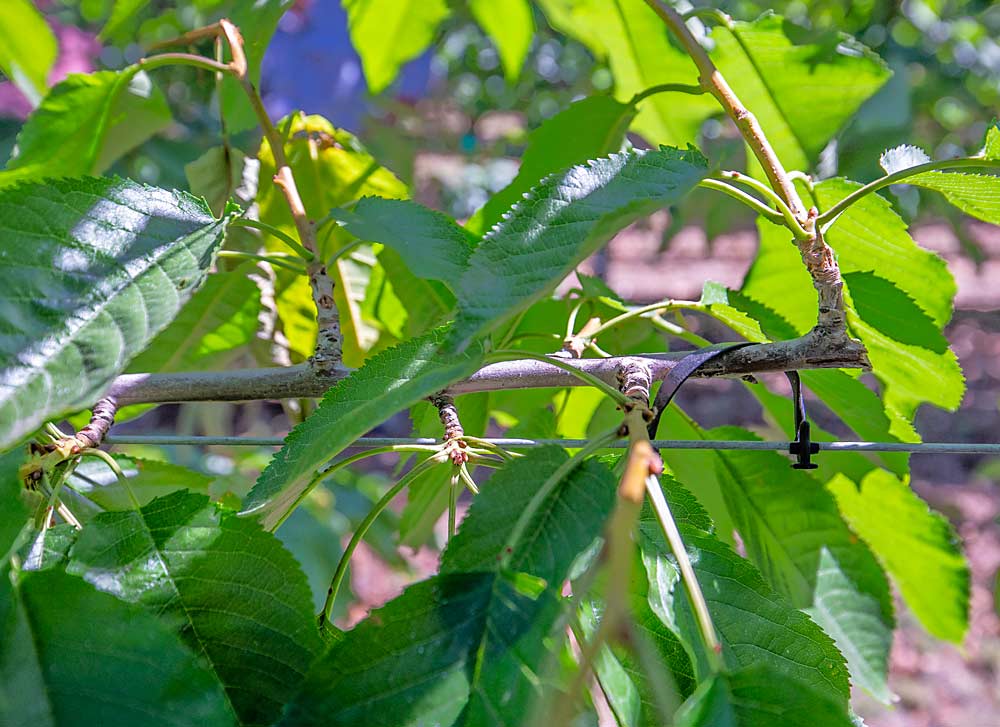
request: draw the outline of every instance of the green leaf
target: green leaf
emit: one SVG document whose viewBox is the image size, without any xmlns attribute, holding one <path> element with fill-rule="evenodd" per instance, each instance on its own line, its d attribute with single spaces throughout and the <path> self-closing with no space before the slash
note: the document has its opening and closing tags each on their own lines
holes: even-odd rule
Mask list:
<svg viewBox="0 0 1000 727">
<path fill-rule="evenodd" d="M 676 727 L 771 727 L 779 724 L 783 727 L 850 727 L 854 724 L 842 704 L 826 695 L 784 675 L 778 670 L 764 664 L 717 675 L 702 683 L 695 694 L 684 704 L 675 716 Z"/>
<path fill-rule="evenodd" d="M 629 104 L 634 96 L 656 85 L 667 83 L 697 84 L 697 72 L 691 59 L 671 43 L 669 35 L 661 20 L 643 0 L 615 0 L 614 4 L 600 0 L 543 0 L 539 3 L 552 27 L 586 45 L 596 56 L 607 61 L 615 81 L 615 98 L 624 103 Z M 700 126 L 705 119 L 719 112 L 718 105 L 708 96 L 656 94 L 641 102 L 638 116 L 631 126 L 653 144 L 667 144 L 677 146 L 695 142 Z M 584 129 L 578 128 L 573 133 L 582 133 Z"/>
<path fill-rule="evenodd" d="M 28 99 L 36 107 L 48 88 L 47 78 L 57 56 L 58 48 L 57 40 L 41 13 L 36 10 L 31 0 L 5 0 L 0 6 L 0 69 Z"/>
<path fill-rule="evenodd" d="M 202 203 L 186 195 L 115 179 L 86 178 L 20 185 L 0 192 L 0 260 L 4 261 L 0 295 L 0 447 L 9 446 L 47 420 L 92 404 L 138 352 L 171 321 L 202 281 L 224 236 L 228 220 L 215 220 Z"/>
<path fill-rule="evenodd" d="M 615 477 L 605 465 L 590 459 L 566 474 L 515 543 L 508 542 L 519 515 L 532 499 L 541 481 L 555 474 L 570 458 L 557 446 L 538 449 L 500 470 L 487 482 L 442 557 L 441 575 L 412 587 L 351 632 L 318 661 L 286 719 L 288 724 L 356 724 L 374 709 L 387 724 L 517 724 L 523 720 L 541 685 L 539 675 L 550 651 L 543 642 L 560 611 L 558 592 L 576 556 L 587 548 L 601 531 L 615 498 Z M 509 567 L 519 573 L 502 569 L 501 560 L 509 543 Z"/>
<path fill-rule="evenodd" d="M 164 95 L 136 65 L 120 71 L 101 71 L 90 74 L 72 74 L 52 88 L 19 132 L 17 140 L 18 153 L 0 174 L 0 187 L 20 181 L 45 177 L 64 177 L 100 174 L 119 158 L 169 125 L 172 119 Z"/>
<path fill-rule="evenodd" d="M 259 161 L 255 159 L 248 159 L 244 153 L 238 149 L 225 147 L 212 147 L 197 159 L 185 165 L 184 170 L 191 194 L 204 197 L 215 214 L 222 214 L 231 198 L 239 204 L 247 207 L 256 197 L 258 183 Z"/>
<path fill-rule="evenodd" d="M 355 371 L 328 391 L 314 413 L 290 432 L 282 449 L 276 454 L 247 497 L 243 514 L 258 518 L 267 529 L 274 529 L 307 493 L 316 469 L 349 446 L 352 442 L 396 413 L 475 371 L 480 363 L 480 356 L 472 352 L 446 355 L 440 348 L 448 329 L 439 329 L 423 337 L 409 340 L 374 356 L 360 369 Z"/>
<path fill-rule="evenodd" d="M 878 56 L 845 34 L 833 31 L 809 31 L 777 15 L 767 14 L 752 22 L 735 22 L 728 28 L 718 28 L 711 34 L 716 46 L 711 56 L 741 100 L 756 116 L 778 156 L 787 168 L 808 170 L 812 168 L 820 152 L 856 112 L 890 77 L 891 71 Z M 825 109 L 823 113 L 816 113 L 817 108 Z"/>
<path fill-rule="evenodd" d="M 22 574 L 16 588 L 12 588 L 7 570 L 0 574 L 0 671 L 0 720 L 4 725 L 50 727 L 91 724 L 112 727 L 152 724 L 176 726 L 234 725 L 234 717 L 228 707 L 222 689 L 215 677 L 161 620 L 135 606 L 98 591 L 77 578 L 52 570 L 44 572 Z"/>
<path fill-rule="evenodd" d="M 928 349 L 936 353 L 944 353 L 949 345 L 940 328 L 916 303 L 911 297 L 887 280 L 870 272 L 844 273 L 843 278 L 849 290 L 851 305 L 862 320 L 885 335 L 900 342 Z"/>
<path fill-rule="evenodd" d="M 25 451 L 19 448 L 0 454 L 0 564 L 6 564 L 9 551 L 15 547 L 19 535 L 27 523 L 29 512 L 22 498 L 23 485 L 18 471 L 25 459 Z M 5 577 L 0 572 L 0 581 Z"/>
<path fill-rule="evenodd" d="M 330 214 L 342 223 L 345 229 L 361 240 L 382 243 L 396 250 L 413 273 L 422 278 L 438 280 L 455 287 L 466 267 L 476 239 L 446 215 L 410 201 L 365 197 L 358 201 L 352 210 L 333 209 Z"/>
<path fill-rule="evenodd" d="M 73 513 L 82 519 L 88 519 L 102 511 L 124 511 L 134 508 L 132 496 L 142 505 L 146 505 L 154 499 L 181 490 L 186 490 L 206 494 L 213 481 L 211 477 L 178 465 L 160 461 L 117 455 L 113 456 L 128 480 L 123 484 L 104 462 L 91 458 L 84 459 L 67 479 L 64 494 L 72 504 Z M 73 492 L 80 498 L 72 498 Z"/>
<path fill-rule="evenodd" d="M 221 515 L 205 496 L 179 492 L 149 502 L 141 511 L 110 512 L 99 515 L 82 530 L 72 550 L 68 571 L 127 601 L 142 604 L 173 625 L 192 649 L 201 654 L 226 689 L 228 700 L 242 725 L 272 725 L 321 647 L 308 584 L 297 564 L 273 535 L 262 531 L 256 523 L 230 515 Z"/>
<path fill-rule="evenodd" d="M 995 175 L 972 174 L 953 172 L 924 172 L 907 178 L 904 182 L 942 193 L 947 201 L 968 215 L 995 225 L 1000 224 L 1000 179 Z"/>
<path fill-rule="evenodd" d="M 494 0 L 469 0 L 469 8 L 476 22 L 493 41 L 497 48 L 504 74 L 508 81 L 513 82 L 518 79 L 535 33 L 534 20 L 530 3 L 526 0 L 509 0 L 499 3 Z"/>
<path fill-rule="evenodd" d="M 708 173 L 705 160 L 697 151 L 663 150 L 617 154 L 546 178 L 497 225 L 483 239 L 470 258 L 468 269 L 461 279 L 458 292 L 459 307 L 452 342 L 462 346 L 543 297 L 579 263 L 612 238 L 620 230 L 643 215 L 678 201 Z"/>
<path fill-rule="evenodd" d="M 545 121 L 529 135 L 517 176 L 509 185 L 492 196 L 467 224 L 466 228 L 478 234 L 490 229 L 501 220 L 501 216 L 547 175 L 621 150 L 627 128 L 635 116 L 636 109 L 632 104 L 619 102 L 608 96 L 594 96 L 577 101 Z"/>
<path fill-rule="evenodd" d="M 525 530 L 509 563 L 510 570 L 523 571 L 547 581 L 550 586 L 558 587 L 565 578 L 574 559 L 600 535 L 603 524 L 615 501 L 616 479 L 610 469 L 595 459 L 588 459 L 563 477 L 550 495 L 540 506 Z M 547 446 L 535 449 L 506 466 L 490 478 L 474 501 L 459 530 L 442 555 L 441 573 L 497 570 L 516 523 L 541 484 L 554 475 L 570 458 L 561 447 Z"/>
<path fill-rule="evenodd" d="M 352 43 L 360 58 L 370 93 L 377 94 L 389 86 L 405 63 L 424 52 L 434 39 L 439 25 L 450 13 L 446 0 L 342 0 L 347 14 L 349 31 Z"/>
<path fill-rule="evenodd" d="M 166 372 L 198 370 L 208 368 L 219 361 L 222 355 L 249 344 L 253 340 L 258 324 L 257 318 L 260 310 L 260 293 L 255 283 L 241 270 L 229 272 L 218 272 L 209 276 L 202 287 L 192 297 L 169 326 L 155 337 L 148 347 L 134 359 L 128 370 L 137 372 L 150 371 Z"/>
<path fill-rule="evenodd" d="M 724 451 L 716 451 L 716 466 L 726 500 L 749 557 L 772 586 L 799 608 L 806 610 L 826 633 L 831 636 L 846 659 L 854 682 L 888 705 L 892 697 L 887 683 L 888 659 L 894 625 L 891 598 L 886 577 L 869 550 L 849 530 L 841 518 L 836 501 L 820 483 L 801 470 L 792 469 L 787 459 L 774 452 Z M 757 439 L 748 432 L 731 426 L 709 432 L 713 439 Z"/>
<path fill-rule="evenodd" d="M 295 176 L 298 190 L 310 219 L 321 220 L 329 211 L 365 196 L 400 198 L 407 196 L 407 188 L 388 170 L 380 166 L 352 134 L 336 128 L 322 116 L 296 116 L 280 121 L 278 127 L 288 133 L 285 154 Z M 381 275 L 372 245 L 365 245 L 339 257 L 327 268 L 335 284 L 334 297 L 340 316 L 345 366 L 359 367 L 369 354 L 381 348 L 383 325 L 364 316 L 365 298 L 370 282 Z M 293 350 L 304 358 L 313 354 L 316 337 L 316 311 L 308 281 L 302 276 L 280 272 L 277 312 Z M 258 196 L 260 220 L 277 227 L 297 239 L 297 232 L 284 196 L 274 184 L 264 184 Z M 320 256 L 326 261 L 353 241 L 353 237 L 333 222 L 318 230 Z M 274 155 L 265 139 L 260 148 L 260 179 L 270 179 L 275 173 Z M 285 244 L 271 235 L 263 235 L 267 251 L 287 251 Z"/>
<path fill-rule="evenodd" d="M 837 498 L 838 506 L 853 531 L 868 544 L 896 583 L 907 605 L 931 634 L 956 643 L 961 642 L 968 628 L 970 576 L 968 564 L 961 552 L 957 534 L 944 517 L 930 510 L 926 503 L 904 482 L 882 470 L 873 470 L 858 485 L 840 476 L 827 485 Z"/>
<path fill-rule="evenodd" d="M 995 118 L 987 130 L 984 140 L 984 144 L 982 153 L 984 158 L 990 160 L 1000 160 L 1000 123 Z"/>
<path fill-rule="evenodd" d="M 930 158 L 921 148 L 911 145 L 902 145 L 887 150 L 880 155 L 879 163 L 884 171 L 888 175 L 916 166 L 930 162 Z"/>
<path fill-rule="evenodd" d="M 233 4 L 229 18 L 238 28 L 243 39 L 247 63 L 247 75 L 250 81 L 259 88 L 262 62 L 267 48 L 283 14 L 294 4 L 294 0 L 254 0 L 250 2 L 238 2 Z M 229 133 L 238 133 L 257 126 L 257 118 L 244 91 L 236 80 L 227 74 L 223 78 L 220 94 L 220 103 Z"/>
<path fill-rule="evenodd" d="M 115 0 L 110 16 L 101 30 L 98 36 L 102 39 L 113 38 L 130 23 L 130 22 L 149 2 L 149 0 Z"/>
<path fill-rule="evenodd" d="M 845 707 L 849 693 L 848 674 L 843 658 L 830 638 L 806 615 L 769 587 L 755 567 L 717 539 L 684 519 L 682 507 L 677 509 L 676 519 L 723 646 L 722 656 L 728 668 L 735 669 L 761 664 L 770 666 L 786 679 L 795 679 L 824 694 L 828 698 Z M 639 540 L 648 580 L 648 600 L 652 609 L 668 628 L 680 637 L 696 666 L 697 673 L 703 676 L 709 673 L 699 634 L 671 552 L 650 509 L 646 508 L 641 516 Z M 665 480 L 664 492 L 669 502 L 677 500 L 681 485 Z"/>
</svg>

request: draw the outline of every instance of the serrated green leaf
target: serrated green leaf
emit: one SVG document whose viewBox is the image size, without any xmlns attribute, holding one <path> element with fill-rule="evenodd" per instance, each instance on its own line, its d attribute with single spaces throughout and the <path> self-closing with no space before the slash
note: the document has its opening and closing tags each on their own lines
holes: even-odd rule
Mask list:
<svg viewBox="0 0 1000 727">
<path fill-rule="evenodd" d="M 86 178 L 19 185 L 0 192 L 0 258 L 4 271 L 0 302 L 0 447 L 7 447 L 49 419 L 91 405 L 137 353 L 170 322 L 201 283 L 223 239 L 228 220 L 215 220 L 203 205 L 186 195 L 115 179 Z"/>
<path fill-rule="evenodd" d="M 280 121 L 278 127 L 288 132 L 285 154 L 295 176 L 298 190 L 310 219 L 320 220 L 333 208 L 339 208 L 366 195 L 399 199 L 407 195 L 406 186 L 372 157 L 350 133 L 336 128 L 321 116 L 296 116 Z M 369 354 L 395 341 L 381 342 L 383 325 L 365 317 L 364 310 L 366 293 L 373 276 L 377 276 L 375 252 L 371 245 L 364 245 L 338 257 L 327 269 L 335 283 L 334 297 L 340 318 L 345 366 L 359 367 Z M 281 272 L 279 276 L 278 315 L 294 352 L 305 358 L 313 353 L 316 337 L 316 313 L 309 284 L 303 277 Z M 274 184 L 265 184 L 259 191 L 260 219 L 297 238 L 297 232 L 284 196 Z M 327 261 L 354 240 L 352 236 L 331 222 L 318 231 L 320 256 Z M 275 171 L 273 155 L 265 139 L 260 148 L 260 179 L 270 179 Z M 264 244 L 268 251 L 287 251 L 285 244 L 271 235 L 264 235 Z"/>
<path fill-rule="evenodd" d="M 620 102 L 629 103 L 635 95 L 657 85 L 667 83 L 697 84 L 697 71 L 689 57 L 672 44 L 663 23 L 643 0 L 615 0 L 612 4 L 601 0 L 544 0 L 539 3 L 549 22 L 556 29 L 583 43 L 598 57 L 606 60 L 615 79 L 615 96 Z M 707 96 L 656 94 L 642 101 L 632 127 L 653 144 L 667 144 L 677 146 L 695 142 L 702 121 L 719 112 L 717 104 Z"/>
<path fill-rule="evenodd" d="M 628 127 L 636 113 L 635 107 L 606 96 L 594 96 L 577 101 L 545 121 L 529 135 L 517 176 L 509 185 L 492 196 L 486 203 L 466 224 L 467 229 L 479 235 L 500 222 L 503 214 L 521 199 L 523 195 L 548 175 L 595 158 L 602 157 L 620 150 Z"/>
<path fill-rule="evenodd" d="M 127 479 L 123 484 L 104 462 L 89 458 L 82 461 L 67 479 L 63 492 L 73 511 L 84 522 L 102 511 L 124 511 L 134 508 L 132 496 L 143 506 L 154 499 L 183 489 L 206 495 L 214 478 L 172 463 L 119 455 L 113 456 Z M 74 492 L 80 498 L 73 498 Z"/>
<path fill-rule="evenodd" d="M 181 310 L 171 324 L 154 338 L 147 348 L 134 359 L 128 370 L 137 372 L 148 371 L 166 372 L 208 369 L 225 353 L 246 345 L 253 339 L 258 324 L 257 319 L 260 309 L 260 293 L 255 283 L 243 271 L 213 273 Z"/>
<path fill-rule="evenodd" d="M 392 288 L 395 297 L 402 307 L 405 315 L 405 324 L 401 338 L 422 335 L 446 321 L 449 313 L 454 309 L 455 299 L 453 292 L 445 285 L 437 281 L 425 280 L 414 275 L 405 264 L 400 256 L 392 248 L 383 248 L 378 254 L 378 259 Z"/>
<path fill-rule="evenodd" d="M 906 224 L 895 212 L 889 202 L 877 195 L 868 195 L 844 212 L 826 234 L 826 241 L 836 252 L 842 273 L 871 272 L 893 283 L 912 298 L 940 328 L 951 318 L 956 286 L 944 260 L 938 255 L 919 246 L 908 233 Z M 862 185 L 840 178 L 825 180 L 814 187 L 820 211 L 826 210 Z"/>
<path fill-rule="evenodd" d="M 832 31 L 810 31 L 776 15 L 767 14 L 752 22 L 735 22 L 728 28 L 716 28 L 711 36 L 716 45 L 712 57 L 743 103 L 754 113 L 786 168 L 811 169 L 821 151 L 855 113 L 892 75 L 886 64 L 875 54 L 845 34 Z M 817 108 L 825 109 L 823 113 L 815 113 Z"/>
<path fill-rule="evenodd" d="M 46 92 L 48 75 L 57 57 L 58 47 L 56 38 L 43 17 L 30 0 L 5 0 L 0 6 L 0 69 L 30 101 L 33 107 L 37 105 Z"/>
<path fill-rule="evenodd" d="M 681 708 L 675 716 L 676 727 L 771 727 L 779 724 L 783 727 L 850 727 L 854 724 L 842 704 L 768 666 L 760 665 L 714 676 L 700 685 L 698 690 Z"/>
<path fill-rule="evenodd" d="M 870 551 L 849 532 L 838 511 L 836 501 L 820 483 L 801 470 L 792 469 L 788 460 L 774 452 L 716 451 L 716 467 L 726 500 L 749 557 L 773 587 L 797 607 L 806 610 L 835 643 L 846 658 L 854 682 L 887 704 L 893 698 L 887 684 L 888 660 L 894 622 L 890 593 L 885 576 Z M 714 439 L 756 439 L 748 432 L 731 426 L 709 432 Z"/>
<path fill-rule="evenodd" d="M 236 724 L 219 683 L 169 627 L 140 608 L 100 592 L 79 579 L 58 571 L 22 574 L 16 588 L 12 588 L 8 571 L 0 572 L 0 650 L 0 722 L 11 727 L 56 727 L 88 724 L 117 727 L 154 723 L 174 727 Z"/>
<path fill-rule="evenodd" d="M 321 648 L 308 585 L 299 567 L 275 537 L 251 521 L 219 513 L 205 496 L 179 492 L 154 500 L 139 511 L 111 512 L 98 515 L 82 530 L 72 550 L 68 571 L 127 601 L 142 604 L 173 625 L 193 650 L 202 654 L 226 690 L 228 700 L 242 725 L 272 725 Z"/>
<path fill-rule="evenodd" d="M 558 284 L 577 264 L 594 252 L 629 223 L 661 207 L 677 202 L 707 174 L 706 162 L 699 152 L 664 148 L 658 151 L 637 151 L 604 158 L 545 179 L 497 225 L 483 239 L 470 258 L 468 269 L 461 279 L 457 293 L 459 306 L 451 344 L 461 346 L 537 301 Z"/>
<path fill-rule="evenodd" d="M 294 0 L 254 0 L 234 3 L 228 17 L 239 30 L 244 42 L 244 48 L 247 61 L 247 77 L 255 86 L 259 87 L 262 62 L 267 48 L 283 14 L 294 4 Z M 257 126 L 257 118 L 244 91 L 236 80 L 227 74 L 223 77 L 219 100 L 229 133 L 238 133 Z"/>
<path fill-rule="evenodd" d="M 887 150 L 880 155 L 879 163 L 886 174 L 890 175 L 903 170 L 932 161 L 929 156 L 921 148 L 910 145 L 901 145 Z"/>
<path fill-rule="evenodd" d="M 39 571 L 58 567 L 63 570 L 69 558 L 69 552 L 75 542 L 79 532 L 75 526 L 65 523 L 51 527 L 43 533 L 39 531 L 31 541 L 23 545 L 19 554 L 22 559 L 22 570 L 27 571 Z"/>
<path fill-rule="evenodd" d="M 827 485 L 836 497 L 840 509 L 853 531 L 870 546 L 899 588 L 907 605 L 931 634 L 956 643 L 961 642 L 968 628 L 970 578 L 968 565 L 961 552 L 958 538 L 953 528 L 943 516 L 931 510 L 905 482 L 882 470 L 872 470 L 859 485 L 841 476 Z"/>
<path fill-rule="evenodd" d="M 494 0 L 469 0 L 469 8 L 475 21 L 492 40 L 497 48 L 504 74 L 510 83 L 518 79 L 535 33 L 534 21 L 531 4 L 526 0 L 509 0 L 499 3 Z"/>
<path fill-rule="evenodd" d="M 351 210 L 333 209 L 330 215 L 340 221 L 345 229 L 361 240 L 382 243 L 396 250 L 413 273 L 422 278 L 438 280 L 455 287 L 466 267 L 477 239 L 446 215 L 413 202 L 375 197 L 363 197 Z"/>
<path fill-rule="evenodd" d="M 543 579 L 552 587 L 558 587 L 566 576 L 572 561 L 600 535 L 603 524 L 615 501 L 616 479 L 608 467 L 591 458 L 565 475 L 531 520 L 509 561 L 509 568 L 514 571 L 523 571 Z M 505 467 L 490 478 L 474 501 L 459 530 L 442 555 L 441 573 L 496 570 L 505 555 L 504 548 L 521 513 L 531 500 L 540 485 L 557 472 L 570 458 L 564 449 L 554 446 L 536 448 Z"/>
<path fill-rule="evenodd" d="M 361 60 L 366 81 L 371 94 L 378 94 L 390 85 L 403 65 L 422 53 L 430 44 L 436 35 L 439 24 L 450 14 L 446 0 L 343 0 L 351 41 Z"/>
<path fill-rule="evenodd" d="M 971 216 L 992 224 L 1000 224 L 1000 180 L 997 176 L 954 172 L 925 172 L 906 178 L 905 182 L 941 193 L 951 204 Z"/>
<path fill-rule="evenodd" d="M 17 139 L 18 154 L 8 162 L 6 169 L 0 173 L 0 186 L 43 177 L 68 177 L 102 173 L 116 160 L 169 125 L 171 117 L 164 95 L 137 65 L 119 71 L 101 71 L 89 74 L 71 74 L 52 88 L 22 127 Z"/>
<path fill-rule="evenodd" d="M 615 498 L 615 478 L 605 465 L 590 459 L 566 475 L 509 552 L 510 571 L 500 568 L 516 520 L 535 494 L 539 483 L 569 461 L 565 451 L 554 446 L 536 450 L 499 471 L 487 482 L 441 559 L 442 574 L 410 589 L 355 630 L 320 659 L 306 683 L 306 687 L 287 717 L 288 724 L 352 724 L 363 718 L 363 709 L 377 709 L 380 719 L 393 724 L 517 724 L 523 720 L 540 687 L 539 674 L 549 651 L 543 641 L 560 610 L 558 592 L 575 557 L 590 545 L 600 532 Z M 445 675 L 429 680 L 420 677 L 439 671 Z"/>
<path fill-rule="evenodd" d="M 447 329 L 439 329 L 425 336 L 407 341 L 374 356 L 360 369 L 355 371 L 328 391 L 314 413 L 288 435 L 285 444 L 261 475 L 248 496 L 242 514 L 259 519 L 267 529 L 274 529 L 307 492 L 315 470 L 344 449 L 355 440 L 397 412 L 444 388 L 476 370 L 480 363 L 480 355 L 470 351 L 460 354 L 445 354 L 441 348 Z"/>
<path fill-rule="evenodd" d="M 722 657 L 729 668 L 736 669 L 761 664 L 770 666 L 785 678 L 801 681 L 836 703 L 846 706 L 849 691 L 847 667 L 832 640 L 807 616 L 770 588 L 755 567 L 717 539 L 680 517 L 675 516 L 723 647 Z M 640 518 L 639 542 L 648 579 L 648 600 L 651 608 L 669 629 L 679 636 L 689 653 L 699 675 L 709 674 L 700 637 L 673 558 L 651 509 L 646 508 Z M 668 501 L 675 500 L 682 487 L 672 482 L 664 491 Z"/>
</svg>

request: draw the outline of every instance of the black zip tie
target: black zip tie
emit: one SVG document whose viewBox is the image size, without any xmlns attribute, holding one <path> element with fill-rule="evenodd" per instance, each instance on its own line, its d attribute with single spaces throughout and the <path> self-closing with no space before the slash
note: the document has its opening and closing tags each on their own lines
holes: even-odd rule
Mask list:
<svg viewBox="0 0 1000 727">
<path fill-rule="evenodd" d="M 820 451 L 820 445 L 811 441 L 810 425 L 807 419 L 803 394 L 799 375 L 797 371 L 789 371 L 785 373 L 791 385 L 793 398 L 794 426 L 796 439 L 789 443 L 788 453 L 796 457 L 796 462 L 791 465 L 795 469 L 816 469 L 817 465 L 811 461 L 811 455 L 816 454 Z"/>
<path fill-rule="evenodd" d="M 653 406 L 654 415 L 647 428 L 651 440 L 655 438 L 661 415 L 684 382 L 703 365 L 722 354 L 755 344 L 751 342 L 742 342 L 733 344 L 721 344 L 704 348 L 691 353 L 681 359 L 668 372 L 656 396 Z"/>
</svg>

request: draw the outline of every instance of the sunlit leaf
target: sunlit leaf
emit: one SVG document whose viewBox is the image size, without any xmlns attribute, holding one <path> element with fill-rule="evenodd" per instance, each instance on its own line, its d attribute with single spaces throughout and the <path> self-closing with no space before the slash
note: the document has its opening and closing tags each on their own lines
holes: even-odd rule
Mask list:
<svg viewBox="0 0 1000 727">
<path fill-rule="evenodd" d="M 872 470 L 859 485 L 842 477 L 831 481 L 829 487 L 836 497 L 840 509 L 852 529 L 870 546 L 899 588 L 907 605 L 929 632 L 940 638 L 960 643 L 968 629 L 970 576 L 968 564 L 962 554 L 956 533 L 944 517 L 930 509 L 907 484 L 883 470 Z"/>
<path fill-rule="evenodd" d="M 880 165 L 887 175 L 932 161 L 929 156 L 921 148 L 910 145 L 902 145 L 884 151 L 879 160 Z"/>
<path fill-rule="evenodd" d="M 535 30 L 531 4 L 526 0 L 506 0 L 500 3 L 493 0 L 469 0 L 469 8 L 475 20 L 496 45 L 505 77 L 511 82 L 516 81 L 519 76 L 533 38 Z"/>
<path fill-rule="evenodd" d="M 228 220 L 215 220 L 202 203 L 186 195 L 115 179 L 88 178 L 21 185 L 0 192 L 0 260 L 4 269 L 0 295 L 0 447 L 10 445 L 48 419 L 94 404 L 112 380 L 155 335 L 167 326 L 203 280 L 224 235 Z"/>
<path fill-rule="evenodd" d="M 47 79 L 58 52 L 57 39 L 41 14 L 30 0 L 5 0 L 0 6 L 0 69 L 36 107 L 48 88 Z"/>
</svg>

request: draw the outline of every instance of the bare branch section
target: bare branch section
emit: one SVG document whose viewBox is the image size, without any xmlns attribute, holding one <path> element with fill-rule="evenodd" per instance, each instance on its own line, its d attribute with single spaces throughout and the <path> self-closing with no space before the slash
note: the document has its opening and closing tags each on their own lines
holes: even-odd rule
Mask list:
<svg viewBox="0 0 1000 727">
<path fill-rule="evenodd" d="M 716 99 L 735 124 L 744 140 L 760 163 L 774 190 L 788 206 L 795 218 L 808 235 L 804 238 L 796 241 L 804 264 L 811 276 L 819 298 L 817 333 L 832 340 L 836 339 L 844 347 L 864 352 L 863 346 L 848 336 L 844 318 L 841 275 L 833 252 L 825 243 L 816 222 L 818 211 L 814 208 L 807 211 L 790 177 L 767 138 L 757 119 L 741 101 L 676 10 L 660 0 L 646 0 L 647 4 L 652 8 L 682 45 L 697 67 L 701 86 Z"/>
<path fill-rule="evenodd" d="M 307 364 L 288 367 L 229 371 L 157 374 L 129 374 L 118 377 L 109 392 L 121 406 L 142 403 L 273 400 L 320 397 L 350 371 L 338 365 L 330 374 L 319 373 Z M 701 377 L 741 377 L 749 374 L 823 368 L 871 368 L 864 350 L 860 345 L 847 346 L 840 337 L 815 329 L 804 336 L 793 340 L 749 346 L 723 354 L 701 368 L 695 375 Z M 561 368 L 535 360 L 511 360 L 487 365 L 468 378 L 448 388 L 451 395 L 486 391 L 575 386 L 582 385 L 577 377 Z M 630 361 L 638 360 L 647 365 L 653 380 L 663 378 L 686 352 L 563 361 L 595 376 L 612 386 L 618 386 L 618 371 Z"/>
</svg>

